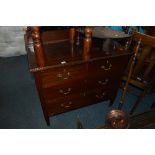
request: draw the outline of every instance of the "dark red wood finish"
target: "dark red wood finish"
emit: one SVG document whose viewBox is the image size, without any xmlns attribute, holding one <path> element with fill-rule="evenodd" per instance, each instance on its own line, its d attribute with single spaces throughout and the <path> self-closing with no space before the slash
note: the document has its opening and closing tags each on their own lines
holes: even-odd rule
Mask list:
<svg viewBox="0 0 155 155">
<path fill-rule="evenodd" d="M 35 56 L 35 48 L 33 51 L 33 44 L 29 43 L 27 39 L 28 38 L 28 34 L 25 35 L 25 39 L 26 47 L 28 55 L 29 69 L 33 73 L 38 91 L 45 118 L 49 125 L 49 116 L 55 115 L 61 113 L 92 104 L 93 104 L 107 100 L 110 100 L 111 105 L 114 100 L 122 77 L 125 69 L 128 63 L 131 53 L 127 51 L 121 50 L 116 50 L 107 55 L 97 47 L 91 47 L 90 33 L 90 27 L 85 30 L 89 33 L 83 41 L 82 39 L 80 45 L 76 46 L 74 42 L 75 32 L 73 28 L 70 31 L 66 30 L 56 30 L 52 32 L 46 33 L 41 33 L 42 46 L 45 58 L 45 66 L 40 67 L 37 63 L 37 59 Z M 83 43 L 87 45 L 83 48 Z M 56 35 L 55 40 L 54 39 L 54 34 Z"/>
</svg>

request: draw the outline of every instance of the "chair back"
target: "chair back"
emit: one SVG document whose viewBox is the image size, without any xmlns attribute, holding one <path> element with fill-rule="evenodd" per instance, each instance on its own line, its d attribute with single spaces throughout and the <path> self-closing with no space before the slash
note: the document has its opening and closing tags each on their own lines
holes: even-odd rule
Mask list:
<svg viewBox="0 0 155 155">
<path fill-rule="evenodd" d="M 132 77 L 133 80 L 132 83 L 137 86 L 141 88 L 144 88 L 147 83 L 150 79 L 155 69 L 155 37 L 139 33 L 140 32 L 134 32 L 133 36 L 132 37 L 132 42 L 136 43 L 134 47 L 134 53 L 136 53 L 137 52 L 135 61 L 135 65 L 133 70 Z M 138 45 L 138 42 L 140 42 L 140 43 L 139 47 Z"/>
<path fill-rule="evenodd" d="M 134 54 L 132 57 L 127 70 L 127 74 L 123 77 L 123 80 L 125 80 L 125 85 L 123 89 L 122 96 L 121 96 L 119 108 L 121 108 L 125 100 L 125 96 L 127 91 L 128 85 L 131 84 L 139 88 L 144 89 L 145 89 L 148 84 L 152 79 L 155 73 L 155 37 L 144 34 L 134 31 L 133 32 L 133 33 L 130 46 L 129 45 L 130 49 L 131 50 L 135 53 Z"/>
<path fill-rule="evenodd" d="M 133 40 L 139 42 L 137 41 L 141 40 L 141 43 L 148 46 L 155 47 L 155 37 L 148 35 L 140 33 L 135 31 L 136 32 L 133 32 L 132 40 L 133 38 Z"/>
</svg>

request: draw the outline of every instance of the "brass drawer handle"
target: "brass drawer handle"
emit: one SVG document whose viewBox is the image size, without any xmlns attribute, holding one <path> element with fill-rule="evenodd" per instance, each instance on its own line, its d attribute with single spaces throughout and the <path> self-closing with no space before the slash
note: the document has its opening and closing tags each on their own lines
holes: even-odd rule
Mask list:
<svg viewBox="0 0 155 155">
<path fill-rule="evenodd" d="M 62 102 L 61 107 L 65 108 L 69 108 L 72 104 L 72 101 L 70 101 L 66 104 L 63 104 Z"/>
<path fill-rule="evenodd" d="M 105 93 L 104 92 L 100 95 L 99 96 L 97 93 L 96 98 L 104 98 L 105 97 Z"/>
<path fill-rule="evenodd" d="M 66 90 L 60 89 L 59 92 L 64 95 L 68 95 L 71 91 L 73 89 L 69 88 Z"/>
<path fill-rule="evenodd" d="M 58 73 L 57 76 L 59 79 L 66 80 L 70 77 L 70 72 L 66 72 L 68 73 L 65 73 L 61 74 L 63 73 Z"/>
<path fill-rule="evenodd" d="M 106 62 L 106 66 L 104 65 L 101 66 L 101 70 L 102 69 L 106 71 L 111 69 L 112 68 L 112 64 L 107 60 Z"/>
<path fill-rule="evenodd" d="M 98 83 L 102 85 L 106 85 L 109 81 L 109 79 L 105 79 L 104 81 L 98 81 Z"/>
</svg>

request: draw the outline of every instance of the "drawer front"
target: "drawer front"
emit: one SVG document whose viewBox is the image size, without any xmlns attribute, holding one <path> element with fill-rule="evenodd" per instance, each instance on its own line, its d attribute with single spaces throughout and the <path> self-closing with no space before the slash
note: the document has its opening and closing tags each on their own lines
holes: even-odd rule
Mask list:
<svg viewBox="0 0 155 155">
<path fill-rule="evenodd" d="M 103 76 L 104 77 L 110 76 L 111 77 L 116 77 L 114 78 L 120 77 L 122 73 L 123 73 L 126 66 L 128 62 L 128 56 L 118 56 L 120 57 L 115 57 L 101 60 L 97 60 L 90 63 L 89 64 L 88 70 L 89 76 L 90 77 L 94 78 L 97 77 Z"/>
<path fill-rule="evenodd" d="M 76 82 L 78 80 L 84 79 L 86 77 L 87 73 L 87 65 L 83 64 L 84 65 L 80 65 L 66 66 L 66 67 L 64 66 L 56 68 L 51 69 L 44 71 L 42 71 L 41 76 L 42 82 L 42 86 L 43 88 L 47 88 L 55 85 L 66 83 L 72 81 Z"/>
<path fill-rule="evenodd" d="M 89 77 L 86 81 L 86 83 L 85 81 L 87 91 L 95 89 L 99 88 L 97 89 L 104 89 L 108 90 L 107 89 L 109 90 L 114 89 L 118 87 L 119 87 L 119 85 L 121 81 L 121 77 L 117 78 L 114 76 L 102 76 L 93 78 Z"/>
<path fill-rule="evenodd" d="M 89 63 L 89 71 L 94 70 L 92 71 L 98 72 L 102 72 L 107 73 L 111 71 L 113 67 L 113 64 L 111 58 L 110 60 L 108 59 L 104 60 L 106 59 L 102 60 L 97 60 Z"/>
<path fill-rule="evenodd" d="M 106 89 L 106 88 L 111 86 L 112 79 L 111 81 L 112 78 L 110 76 L 106 75 L 101 75 L 99 76 L 93 77 L 89 76 L 86 81 L 86 85 L 88 85 L 86 87 L 89 92 L 90 89 L 99 88 L 99 89 L 102 88 Z"/>
<path fill-rule="evenodd" d="M 95 61 L 90 63 L 88 69 L 87 86 L 90 89 L 94 87 L 103 88 L 107 89 L 108 88 L 118 87 L 119 83 L 120 82 L 122 77 L 124 73 L 124 70 L 127 65 L 128 61 L 128 56 L 123 56 L 120 61 L 120 57 L 110 58 L 105 60 L 101 60 Z"/>
<path fill-rule="evenodd" d="M 100 88 L 96 88 L 96 89 L 88 91 L 86 94 L 87 98 L 89 98 L 90 101 L 95 101 L 96 103 L 106 100 L 108 95 L 108 90 L 103 88 L 102 89 Z"/>
<path fill-rule="evenodd" d="M 56 100 L 62 98 L 67 98 L 69 96 L 76 96 L 77 94 L 81 94 L 80 93 L 85 91 L 86 89 L 86 85 L 84 80 L 78 80 L 76 81 L 70 81 L 69 83 L 65 83 L 49 87 L 50 88 L 43 88 L 42 91 L 43 94 L 45 99 L 52 100 Z"/>
<path fill-rule="evenodd" d="M 75 97 L 75 95 L 71 95 L 67 97 L 56 99 L 58 100 L 48 100 L 46 104 L 47 110 L 49 114 L 53 115 L 71 110 L 85 106 L 103 101 L 108 99 L 108 91 L 99 89 L 97 89 L 92 91 L 86 92 L 82 92 L 78 94 L 77 93 Z"/>
<path fill-rule="evenodd" d="M 63 98 L 60 98 L 56 100 L 47 100 L 46 103 L 46 107 L 49 114 L 53 115 L 68 111 L 73 109 L 80 108 L 85 102 L 85 101 L 81 94 L 78 94 L 78 97 L 76 97 L 73 95 L 68 96 Z"/>
</svg>

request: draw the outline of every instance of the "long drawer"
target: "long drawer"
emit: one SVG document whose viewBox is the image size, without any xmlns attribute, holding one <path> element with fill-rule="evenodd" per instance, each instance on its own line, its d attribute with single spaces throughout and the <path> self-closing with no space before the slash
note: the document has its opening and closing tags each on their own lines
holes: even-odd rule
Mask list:
<svg viewBox="0 0 155 155">
<path fill-rule="evenodd" d="M 91 91 L 83 93 L 82 92 L 78 94 L 74 95 L 70 95 L 66 97 L 57 99 L 55 100 L 50 100 L 46 101 L 46 106 L 48 113 L 48 114 L 53 115 L 68 111 L 74 109 L 89 105 L 91 104 L 98 103 L 100 102 L 108 99 L 108 95 L 109 91 L 107 90 L 96 89 L 96 90 Z"/>
</svg>

